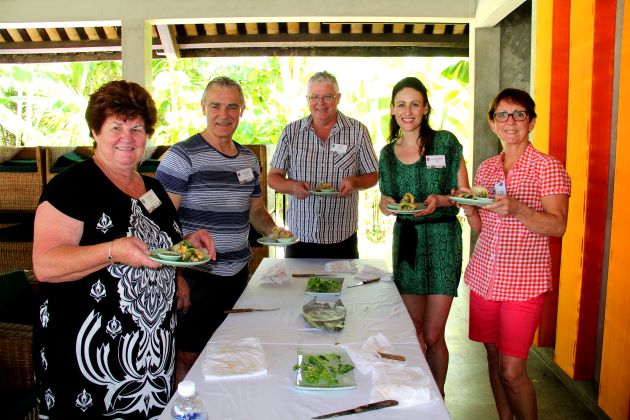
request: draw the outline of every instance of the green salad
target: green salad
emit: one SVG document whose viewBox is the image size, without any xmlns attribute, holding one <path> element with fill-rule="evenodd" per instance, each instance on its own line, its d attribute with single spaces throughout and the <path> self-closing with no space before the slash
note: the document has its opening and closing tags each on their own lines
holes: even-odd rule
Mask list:
<svg viewBox="0 0 630 420">
<path fill-rule="evenodd" d="M 339 279 L 335 278 L 323 277 L 316 276 L 309 278 L 307 285 L 307 289 L 309 292 L 322 293 L 334 293 L 340 291 L 340 284 Z"/>
<path fill-rule="evenodd" d="M 308 354 L 303 355 L 301 362 L 293 367 L 294 370 L 300 370 L 302 379 L 305 383 L 314 384 L 324 384 L 328 386 L 334 386 L 339 384 L 339 376 L 351 371 L 354 369 L 354 365 L 341 361 L 341 355 L 334 353 L 316 355 Z"/>
</svg>

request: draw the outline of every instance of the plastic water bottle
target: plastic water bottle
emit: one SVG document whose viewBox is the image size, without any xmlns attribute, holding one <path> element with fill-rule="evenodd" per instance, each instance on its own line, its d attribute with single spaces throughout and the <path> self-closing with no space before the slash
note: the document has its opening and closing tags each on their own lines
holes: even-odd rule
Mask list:
<svg viewBox="0 0 630 420">
<path fill-rule="evenodd" d="M 178 420 L 207 420 L 206 413 L 202 402 L 196 392 L 196 387 L 194 381 L 186 380 L 179 383 L 178 388 L 178 395 L 174 401 L 171 412 L 172 418 Z"/>
</svg>

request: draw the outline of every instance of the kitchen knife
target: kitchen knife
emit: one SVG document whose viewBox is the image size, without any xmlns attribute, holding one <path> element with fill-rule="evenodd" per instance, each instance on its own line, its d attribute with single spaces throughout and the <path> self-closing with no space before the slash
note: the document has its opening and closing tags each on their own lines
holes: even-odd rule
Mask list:
<svg viewBox="0 0 630 420">
<path fill-rule="evenodd" d="M 279 308 L 265 309 L 244 308 L 235 308 L 228 310 L 224 310 L 224 313 L 245 313 L 259 311 L 272 311 L 279 310 Z"/>
<path fill-rule="evenodd" d="M 306 277 L 323 276 L 329 276 L 333 273 L 323 274 L 304 273 L 294 273 L 293 272 L 292 277 Z"/>
<path fill-rule="evenodd" d="M 377 282 L 381 279 L 379 278 L 376 278 L 372 279 L 364 280 L 356 284 L 347 287 L 350 288 L 375 282 Z"/>
<path fill-rule="evenodd" d="M 354 408 L 323 415 L 317 416 L 312 419 L 323 419 L 361 413 L 389 407 L 398 405 L 398 401 L 394 400 L 385 400 L 376 402 L 364 405 Z"/>
</svg>

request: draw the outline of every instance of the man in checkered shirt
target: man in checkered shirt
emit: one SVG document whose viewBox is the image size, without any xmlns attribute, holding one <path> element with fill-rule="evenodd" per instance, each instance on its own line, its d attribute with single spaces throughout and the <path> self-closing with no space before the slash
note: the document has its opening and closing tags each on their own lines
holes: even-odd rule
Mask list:
<svg viewBox="0 0 630 420">
<path fill-rule="evenodd" d="M 358 191 L 372 187 L 377 183 L 378 162 L 367 128 L 357 120 L 348 117 L 337 110 L 341 95 L 335 76 L 327 72 L 318 72 L 309 79 L 307 99 L 310 115 L 294 122 L 285 127 L 270 165 L 268 180 L 271 187 L 277 191 L 289 195 L 287 225 L 300 242 L 287 248 L 286 256 L 296 258 L 358 258 L 357 236 L 358 222 Z M 316 188 L 322 184 L 331 184 L 335 191 L 325 195 L 317 195 Z"/>
</svg>

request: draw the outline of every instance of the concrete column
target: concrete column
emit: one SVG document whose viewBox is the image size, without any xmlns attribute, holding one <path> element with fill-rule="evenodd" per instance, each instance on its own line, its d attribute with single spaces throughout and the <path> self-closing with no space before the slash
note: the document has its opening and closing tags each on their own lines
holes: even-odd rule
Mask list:
<svg viewBox="0 0 630 420">
<path fill-rule="evenodd" d="M 475 29 L 474 58 L 475 71 L 474 82 L 475 89 L 474 96 L 473 149 L 473 159 L 472 166 L 474 175 L 478 166 L 489 157 L 497 155 L 500 150 L 500 144 L 495 134 L 490 130 L 487 120 L 486 115 L 490 101 L 499 91 L 501 87 L 501 29 L 500 25 L 487 29 Z"/>
<path fill-rule="evenodd" d="M 122 73 L 123 79 L 141 84 L 148 90 L 151 91 L 152 75 L 152 69 L 151 65 L 152 55 L 152 38 L 151 25 L 148 21 L 140 19 L 124 19 L 122 22 Z"/>
</svg>

